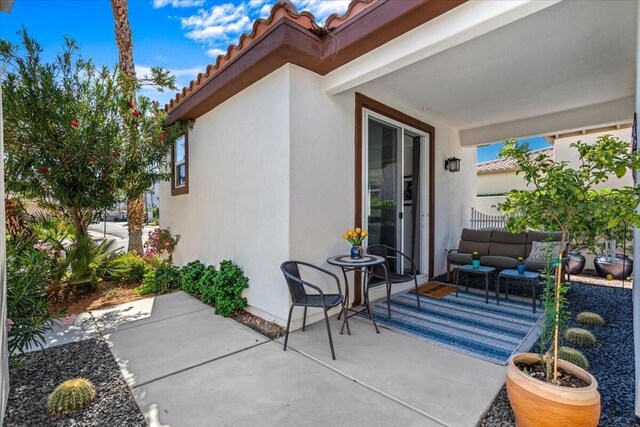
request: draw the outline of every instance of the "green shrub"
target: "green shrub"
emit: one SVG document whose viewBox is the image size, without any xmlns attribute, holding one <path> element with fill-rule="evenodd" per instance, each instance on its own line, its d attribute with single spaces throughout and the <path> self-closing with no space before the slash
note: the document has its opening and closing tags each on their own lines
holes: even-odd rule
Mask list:
<svg viewBox="0 0 640 427">
<path fill-rule="evenodd" d="M 117 257 L 112 260 L 113 270 L 110 279 L 119 283 L 133 283 L 142 281 L 146 273 L 152 270 L 151 265 L 135 252 L 130 252 Z"/>
<path fill-rule="evenodd" d="M 577 315 L 576 320 L 580 323 L 590 326 L 605 326 L 606 323 L 602 316 L 596 313 L 590 312 L 582 312 Z"/>
<path fill-rule="evenodd" d="M 560 347 L 558 353 L 558 357 L 563 360 L 567 361 L 576 365 L 586 370 L 590 370 L 590 365 L 586 357 L 579 350 L 569 347 Z"/>
<path fill-rule="evenodd" d="M 52 243 L 56 250 L 62 252 L 63 256 L 57 257 L 53 276 L 53 282 L 65 286 L 70 285 L 76 290 L 83 292 L 96 290 L 99 279 L 117 274 L 118 266 L 114 261 L 117 255 L 114 239 L 97 243 L 89 237 L 75 237 L 67 247 L 60 242 Z"/>
<path fill-rule="evenodd" d="M 207 266 L 204 271 L 200 279 L 199 284 L 201 299 L 205 304 L 213 305 L 215 301 L 215 278 L 217 274 L 217 269 L 213 266 Z"/>
<path fill-rule="evenodd" d="M 89 380 L 82 378 L 75 378 L 64 382 L 57 386 L 49 396 L 47 403 L 47 410 L 53 415 L 58 416 L 67 413 L 75 412 L 89 405 L 96 398 L 96 388 Z"/>
<path fill-rule="evenodd" d="M 190 294 L 201 295 L 201 284 L 200 282 L 205 270 L 205 265 L 197 260 L 188 263 L 188 264 L 180 269 L 180 289 Z"/>
<path fill-rule="evenodd" d="M 213 283 L 212 296 L 215 302 L 216 313 L 226 317 L 230 316 L 237 310 L 247 306 L 247 299 L 241 296 L 244 289 L 248 287 L 248 278 L 243 274 L 243 270 L 228 260 L 221 262 L 219 270 L 214 276 Z"/>
<path fill-rule="evenodd" d="M 145 274 L 142 284 L 136 289 L 136 292 L 141 295 L 152 294 L 161 294 L 169 292 L 172 289 L 176 289 L 179 287 L 180 279 L 180 273 L 178 268 L 167 262 L 161 264 L 155 271 L 150 271 Z"/>
<path fill-rule="evenodd" d="M 51 279 L 51 273 L 53 261 L 46 249 L 38 249 L 35 238 L 29 236 L 19 235 L 6 239 L 7 311 L 8 349 L 11 354 L 22 351 L 22 349 L 30 345 L 41 345 L 45 342 L 44 334 L 52 329 L 57 314 L 50 309 L 47 299 L 47 286 Z"/>
<path fill-rule="evenodd" d="M 585 329 L 579 328 L 571 328 L 566 330 L 565 335 L 565 339 L 570 342 L 579 346 L 594 346 L 597 342 L 596 337 L 589 331 Z"/>
</svg>

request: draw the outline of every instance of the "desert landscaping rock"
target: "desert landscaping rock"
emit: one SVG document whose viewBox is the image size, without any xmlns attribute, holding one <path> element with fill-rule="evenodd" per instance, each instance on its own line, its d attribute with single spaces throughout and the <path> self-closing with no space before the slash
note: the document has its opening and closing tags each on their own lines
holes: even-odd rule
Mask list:
<svg viewBox="0 0 640 427">
<path fill-rule="evenodd" d="M 11 358 L 10 363 L 16 366 L 10 370 L 10 390 L 5 419 L 4 426 L 57 426 L 125 426 L 129 427 L 146 426 L 144 418 L 123 378 L 106 342 L 101 337 L 64 345 Z M 45 407 L 48 396 L 58 384 L 74 377 L 84 377 L 93 382 L 97 390 L 96 400 L 86 408 L 76 413 L 54 418 L 48 414 Z"/>
<path fill-rule="evenodd" d="M 572 283 L 568 296 L 572 318 L 566 327 L 584 327 L 592 331 L 599 341 L 594 347 L 580 349 L 591 363 L 590 373 L 597 379 L 601 396 L 602 410 L 599 426 L 604 427 L 640 426 L 640 419 L 634 415 L 634 365 L 632 307 L 631 290 L 612 287 Z M 480 424 L 482 426 L 500 427 L 515 426 L 515 422 L 505 389 L 503 388 Z M 593 311 L 602 315 L 607 323 L 605 327 L 586 327 L 577 323 L 574 316 L 583 311 Z"/>
</svg>

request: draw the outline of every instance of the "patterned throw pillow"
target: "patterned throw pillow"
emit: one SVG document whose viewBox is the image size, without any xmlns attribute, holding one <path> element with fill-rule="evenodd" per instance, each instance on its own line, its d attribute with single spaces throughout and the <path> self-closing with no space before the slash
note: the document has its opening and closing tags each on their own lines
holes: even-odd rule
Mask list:
<svg viewBox="0 0 640 427">
<path fill-rule="evenodd" d="M 546 261 L 549 252 L 550 250 L 551 259 L 557 258 L 560 251 L 560 242 L 545 242 L 533 241 L 531 251 L 527 259 L 529 261 Z"/>
</svg>

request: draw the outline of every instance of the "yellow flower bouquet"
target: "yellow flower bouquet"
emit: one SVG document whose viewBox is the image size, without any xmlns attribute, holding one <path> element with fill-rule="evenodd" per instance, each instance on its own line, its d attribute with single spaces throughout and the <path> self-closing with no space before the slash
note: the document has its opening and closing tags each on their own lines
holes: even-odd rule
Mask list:
<svg viewBox="0 0 640 427">
<path fill-rule="evenodd" d="M 343 238 L 354 246 L 361 246 L 363 241 L 366 237 L 368 235 L 368 231 L 366 229 L 362 229 L 359 227 L 355 227 L 357 228 L 348 230 L 343 234 Z"/>
</svg>

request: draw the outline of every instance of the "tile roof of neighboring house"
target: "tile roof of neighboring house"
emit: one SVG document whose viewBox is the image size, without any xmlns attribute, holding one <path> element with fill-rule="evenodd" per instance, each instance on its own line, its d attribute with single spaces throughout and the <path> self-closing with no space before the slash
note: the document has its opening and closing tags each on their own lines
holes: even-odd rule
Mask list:
<svg viewBox="0 0 640 427">
<path fill-rule="evenodd" d="M 171 100 L 165 107 L 169 114 L 168 123 L 185 119 L 195 119 L 286 63 L 292 63 L 323 75 L 465 2 L 467 0 L 353 0 L 343 15 L 332 14 L 326 20 L 324 26 L 319 26 L 312 14 L 305 11 L 299 12 L 289 0 L 278 0 L 266 19 L 259 19 L 254 22 L 251 32 L 240 37 L 238 44 L 229 46 L 225 55 L 219 55 L 216 61 Z"/>
<path fill-rule="evenodd" d="M 519 170 L 518 166 L 513 158 L 506 158 L 504 159 L 499 159 L 478 164 L 477 167 L 477 174 L 482 174 L 506 172 L 516 171 Z M 550 157 L 554 155 L 554 147 L 546 148 L 532 151 L 538 154 L 544 154 Z"/>
</svg>

